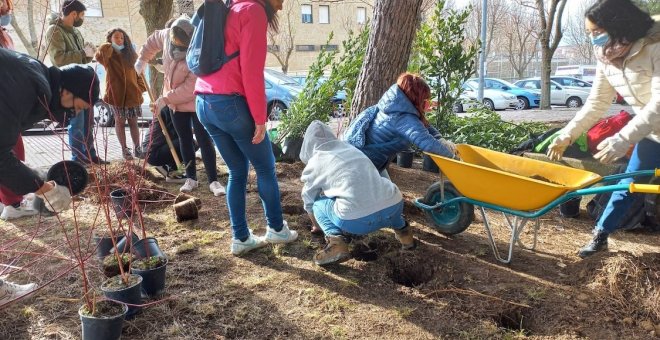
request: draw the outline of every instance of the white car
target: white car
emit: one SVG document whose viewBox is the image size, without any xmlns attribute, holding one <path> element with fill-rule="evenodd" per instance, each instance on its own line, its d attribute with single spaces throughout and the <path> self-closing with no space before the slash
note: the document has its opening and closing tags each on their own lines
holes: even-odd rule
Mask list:
<svg viewBox="0 0 660 340">
<path fill-rule="evenodd" d="M 574 77 L 564 76 L 558 76 L 554 75 L 556 76 L 551 76 L 551 80 L 558 83 L 561 86 L 565 88 L 571 88 L 586 91 L 591 91 L 592 84 L 583 80 Z"/>
<path fill-rule="evenodd" d="M 511 94 L 504 91 L 492 89 L 484 89 L 484 94 L 483 103 L 487 108 L 491 110 L 495 110 L 516 109 L 518 106 L 518 100 L 516 96 Z M 464 90 L 465 95 L 471 98 L 477 98 L 478 90 L 472 84 L 468 83 L 464 83 L 462 86 Z"/>
<path fill-rule="evenodd" d="M 552 105 L 564 105 L 571 108 L 576 108 L 582 106 L 589 94 L 589 89 L 581 90 L 568 87 L 564 87 L 551 80 L 551 99 L 550 101 Z M 515 83 L 516 86 L 527 89 L 534 89 L 541 90 L 541 82 L 540 78 L 530 78 L 528 79 L 520 80 Z"/>
</svg>

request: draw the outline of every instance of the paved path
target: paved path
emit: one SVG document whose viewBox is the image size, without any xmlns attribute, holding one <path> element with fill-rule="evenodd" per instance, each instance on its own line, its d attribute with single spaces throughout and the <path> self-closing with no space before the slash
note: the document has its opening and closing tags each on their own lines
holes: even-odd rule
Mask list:
<svg viewBox="0 0 660 340">
<path fill-rule="evenodd" d="M 71 159 L 71 153 L 68 147 L 68 136 L 66 132 L 58 134 L 51 134 L 31 136 L 23 136 L 26 150 L 26 163 L 35 168 L 47 169 L 53 164 L 64 159 Z M 508 110 L 497 112 L 507 121 L 527 121 L 556 122 L 567 121 L 573 118 L 577 110 L 562 107 L 558 107 L 551 110 Z M 109 161 L 122 159 L 121 149 L 118 142 L 114 128 L 96 128 L 95 133 L 96 146 L 99 156 Z M 624 109 L 632 113 L 630 106 L 612 105 L 606 116 L 615 114 Z M 125 129 L 129 147 L 132 146 L 129 130 Z M 339 121 L 336 119 L 331 124 L 336 130 Z M 146 133 L 146 127 L 140 127 L 141 136 Z M 269 128 L 274 127 L 278 123 L 269 123 Z"/>
</svg>

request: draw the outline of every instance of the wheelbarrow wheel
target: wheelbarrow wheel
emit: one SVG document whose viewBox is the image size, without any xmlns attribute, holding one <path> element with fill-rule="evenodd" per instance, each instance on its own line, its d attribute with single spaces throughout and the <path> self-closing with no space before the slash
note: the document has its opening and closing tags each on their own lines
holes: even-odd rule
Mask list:
<svg viewBox="0 0 660 340">
<path fill-rule="evenodd" d="M 460 233 L 467 229 L 474 219 L 474 209 L 473 205 L 465 202 L 451 204 L 440 209 L 430 210 L 424 210 L 428 219 L 439 232 L 448 235 L 452 235 Z M 430 205 L 434 205 L 441 202 L 441 182 L 436 182 L 429 187 L 424 198 L 425 204 Z M 453 198 L 462 196 L 454 186 L 449 182 L 444 182 L 444 199 L 448 200 Z"/>
</svg>

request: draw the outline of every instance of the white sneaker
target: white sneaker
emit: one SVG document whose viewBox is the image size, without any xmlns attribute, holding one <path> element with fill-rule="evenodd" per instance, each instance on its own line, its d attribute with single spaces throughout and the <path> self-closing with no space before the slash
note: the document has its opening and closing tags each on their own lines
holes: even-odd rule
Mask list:
<svg viewBox="0 0 660 340">
<path fill-rule="evenodd" d="M 198 182 L 195 180 L 188 178 L 185 181 L 184 185 L 180 188 L 180 192 L 188 193 L 192 191 L 193 189 L 198 187 Z"/>
<path fill-rule="evenodd" d="M 232 255 L 241 255 L 252 250 L 260 248 L 268 244 L 263 236 L 259 236 L 253 235 L 250 229 L 250 234 L 247 240 L 243 242 L 237 239 L 232 239 L 231 250 Z"/>
<path fill-rule="evenodd" d="M 34 283 L 22 285 L 16 284 L 0 279 L 0 306 L 6 303 L 29 293 L 34 290 L 38 286 Z"/>
<path fill-rule="evenodd" d="M 297 239 L 298 235 L 297 231 L 293 230 L 289 230 L 287 221 L 283 221 L 283 227 L 281 231 L 277 232 L 269 227 L 267 229 L 265 236 L 266 241 L 273 244 L 280 243 L 289 243 L 294 241 Z"/>
<path fill-rule="evenodd" d="M 38 211 L 30 209 L 24 206 L 18 208 L 14 208 L 14 207 L 10 205 L 5 207 L 0 215 L 0 218 L 4 220 L 14 219 L 26 216 L 30 216 L 38 214 Z"/>
<path fill-rule="evenodd" d="M 224 195 L 226 192 L 225 187 L 217 181 L 213 181 L 209 186 L 210 191 L 217 197 L 218 196 Z"/>
</svg>

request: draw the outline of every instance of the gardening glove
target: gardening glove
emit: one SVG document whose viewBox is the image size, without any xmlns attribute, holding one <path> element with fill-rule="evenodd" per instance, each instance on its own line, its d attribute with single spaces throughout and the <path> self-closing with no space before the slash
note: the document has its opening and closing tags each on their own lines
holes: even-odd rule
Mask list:
<svg viewBox="0 0 660 340">
<path fill-rule="evenodd" d="M 143 74 L 147 65 L 147 63 L 139 59 L 138 59 L 135 64 L 134 67 L 137 73 L 139 74 Z"/>
<path fill-rule="evenodd" d="M 556 161 L 561 159 L 563 154 L 571 143 L 571 138 L 569 134 L 560 133 L 552 142 L 548 147 L 547 156 L 552 160 Z"/>
<path fill-rule="evenodd" d="M 630 142 L 623 139 L 618 133 L 613 136 L 607 138 L 597 145 L 597 150 L 600 150 L 593 157 L 597 159 L 602 163 L 607 164 L 611 163 L 620 158 L 626 155 L 626 154 L 632 145 Z"/>
<path fill-rule="evenodd" d="M 69 190 L 66 186 L 58 185 L 53 181 L 49 181 L 54 187 L 50 190 L 36 195 L 40 198 L 44 201 L 45 206 L 49 211 L 57 213 L 69 208 L 72 201 L 71 195 Z"/>
<path fill-rule="evenodd" d="M 455 156 L 457 153 L 457 149 L 455 144 L 443 138 L 440 138 L 439 141 L 444 147 L 448 149 L 451 154 Z"/>
<path fill-rule="evenodd" d="M 84 52 L 86 57 L 90 58 L 94 58 L 95 54 L 95 49 L 93 46 L 89 45 L 85 45 L 83 49 Z"/>
</svg>

